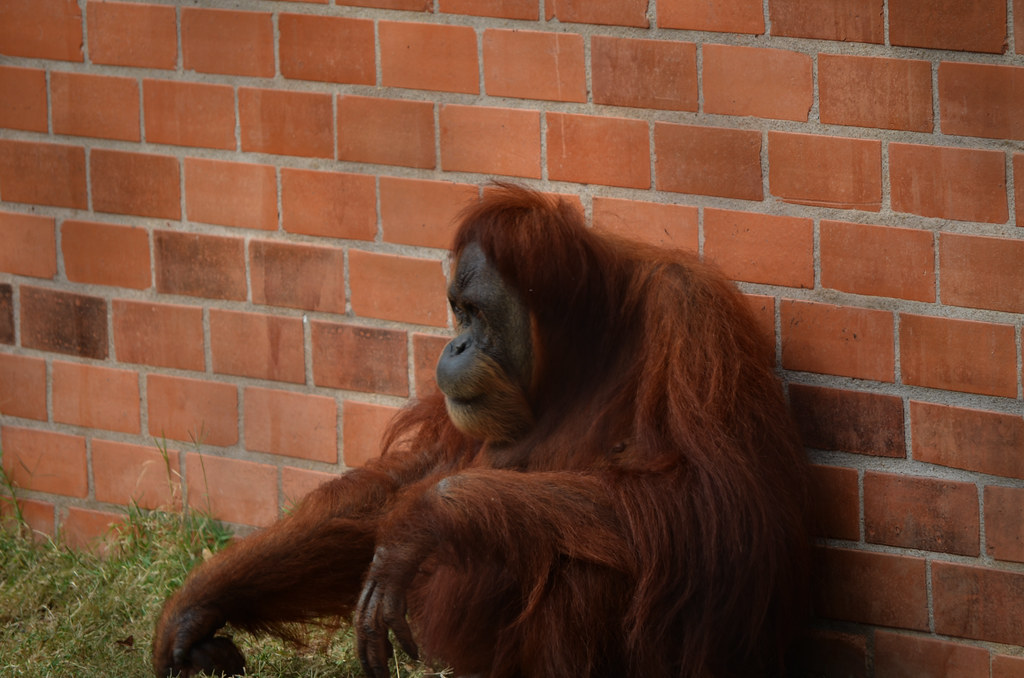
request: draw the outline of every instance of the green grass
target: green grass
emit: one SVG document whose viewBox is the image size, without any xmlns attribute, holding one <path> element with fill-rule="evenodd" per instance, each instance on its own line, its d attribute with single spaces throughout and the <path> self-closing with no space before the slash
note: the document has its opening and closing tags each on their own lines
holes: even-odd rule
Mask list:
<svg viewBox="0 0 1024 678">
<path fill-rule="evenodd" d="M 0 677 L 151 677 L 149 658 L 153 625 L 165 597 L 179 585 L 195 562 L 226 544 L 231 534 L 214 521 L 191 514 L 146 513 L 129 508 L 125 526 L 113 536 L 106 555 L 74 551 L 54 541 L 33 539 L 26 525 L 15 522 L 0 530 Z M 247 675 L 280 678 L 361 676 L 348 626 L 338 630 L 312 629 L 307 647 L 300 649 L 277 640 L 236 633 L 233 637 L 247 659 Z M 425 666 L 400 658 L 392 674 L 406 678 L 439 675 Z M 0 501 L 10 502 L 12 497 L 0 495 Z"/>
</svg>

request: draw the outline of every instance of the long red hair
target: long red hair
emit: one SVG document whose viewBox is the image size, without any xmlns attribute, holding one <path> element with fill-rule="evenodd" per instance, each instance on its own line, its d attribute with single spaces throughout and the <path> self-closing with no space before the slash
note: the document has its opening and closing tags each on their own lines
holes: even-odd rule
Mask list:
<svg viewBox="0 0 1024 678">
<path fill-rule="evenodd" d="M 806 526 L 806 461 L 774 370 L 774 357 L 742 296 L 721 273 L 692 254 L 640 245 L 586 227 L 582 214 L 566 200 L 504 184 L 487 191 L 483 200 L 463 213 L 452 251 L 456 260 L 467 245 L 476 243 L 527 307 L 533 319 L 537 362 L 531 396 L 537 422 L 528 435 L 510 447 L 494 450 L 459 433 L 446 418 L 440 399 L 430 399 L 405 412 L 392 426 L 385 445 L 431 449 L 457 467 L 469 464 L 528 470 L 605 470 L 624 526 L 621 561 L 635 564 L 631 595 L 622 626 L 628 659 L 636 675 L 739 675 L 750 670 L 773 673 L 782 665 L 779 653 L 803 615 L 808 565 Z"/>
</svg>

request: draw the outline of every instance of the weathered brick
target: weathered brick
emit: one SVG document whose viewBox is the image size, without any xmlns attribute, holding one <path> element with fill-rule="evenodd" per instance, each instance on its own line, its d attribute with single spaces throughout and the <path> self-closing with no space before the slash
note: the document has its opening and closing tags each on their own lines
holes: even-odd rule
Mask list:
<svg viewBox="0 0 1024 678">
<path fill-rule="evenodd" d="M 21 303 L 21 344 L 26 347 L 104 360 L 108 354 L 107 303 L 101 298 L 22 285 L 20 289 Z"/>
<path fill-rule="evenodd" d="M 900 475 L 868 471 L 864 478 L 864 506 L 865 538 L 867 542 L 908 548 L 943 552 L 976 557 L 980 551 L 980 523 L 977 487 L 972 483 L 909 477 Z"/>
<path fill-rule="evenodd" d="M 205 360 L 203 328 L 203 310 L 197 307 L 118 299 L 113 301 L 113 327 L 115 351 L 119 362 L 142 364 L 179 369 L 201 371 L 205 370 Z"/>
<path fill-rule="evenodd" d="M 343 249 L 272 241 L 253 240 L 249 247 L 253 304 L 265 304 L 341 314 L 346 312 L 344 253 Z"/>
<path fill-rule="evenodd" d="M 796 384 L 791 384 L 789 390 L 792 410 L 805 445 L 813 448 L 889 457 L 902 457 L 906 455 L 902 398 L 895 396 Z"/>
<path fill-rule="evenodd" d="M 311 325 L 314 381 L 317 386 L 402 396 L 409 395 L 407 339 L 405 332 L 386 329 L 313 321 Z"/>
<path fill-rule="evenodd" d="M 217 373 L 296 383 L 305 383 L 304 338 L 302 318 L 280 316 L 215 309 L 210 309 L 209 314 L 210 340 L 213 371 Z M 244 352 L 238 349 L 244 345 Z"/>
</svg>

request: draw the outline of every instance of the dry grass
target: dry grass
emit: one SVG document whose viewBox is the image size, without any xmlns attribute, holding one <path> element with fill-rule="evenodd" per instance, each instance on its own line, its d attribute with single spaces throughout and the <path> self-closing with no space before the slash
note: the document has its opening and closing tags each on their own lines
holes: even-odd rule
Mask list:
<svg viewBox="0 0 1024 678">
<path fill-rule="evenodd" d="M 33 538 L 25 524 L 9 520 L 8 529 L 0 529 L 0 677 L 150 677 L 149 652 L 153 624 L 164 598 L 177 587 L 204 552 L 214 551 L 226 544 L 231 535 L 214 521 L 191 514 L 148 513 L 129 508 L 125 526 L 114 536 L 106 555 L 76 552 L 52 540 Z M 275 640 L 238 634 L 234 637 L 248 661 L 248 675 L 280 678 L 361 676 L 350 632 L 346 626 L 339 631 L 312 630 L 309 648 L 296 648 Z M 424 666 L 401 658 L 392 667 L 395 676 L 422 677 L 436 674 Z M 0 495 L 0 502 L 10 502 L 12 497 Z"/>
</svg>

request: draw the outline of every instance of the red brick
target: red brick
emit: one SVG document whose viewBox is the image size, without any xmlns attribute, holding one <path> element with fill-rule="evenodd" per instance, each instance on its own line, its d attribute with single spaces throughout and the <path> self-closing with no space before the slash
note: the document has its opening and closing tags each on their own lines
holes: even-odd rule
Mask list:
<svg viewBox="0 0 1024 678">
<path fill-rule="evenodd" d="M 373 240 L 377 233 L 376 190 L 374 176 L 334 172 L 281 168 L 281 183 L 282 223 L 284 230 L 293 233 L 344 239 Z"/>
<path fill-rule="evenodd" d="M 927 631 L 929 627 L 926 581 L 926 563 L 925 559 L 844 549 L 824 548 L 819 550 L 815 611 L 820 617 L 868 624 Z"/>
<path fill-rule="evenodd" d="M 931 63 L 917 60 L 826 54 L 818 54 L 819 115 L 821 123 L 927 132 L 933 131 Z"/>
<path fill-rule="evenodd" d="M 81 11 L 76 0 L 5 0 L 0 6 L 0 53 L 5 55 L 79 62 L 83 61 L 83 36 Z"/>
<path fill-rule="evenodd" d="M 277 182 L 275 168 L 270 165 L 231 162 L 194 158 L 185 158 L 185 184 L 186 210 L 189 221 L 266 230 L 276 230 L 278 221 L 277 202 Z"/>
<path fill-rule="evenodd" d="M 801 121 L 806 121 L 814 99 L 811 57 L 807 55 L 784 50 L 726 45 L 704 44 L 703 49 L 703 65 L 702 76 L 705 112 L 722 114 Z"/>
<path fill-rule="evenodd" d="M 1005 167 L 1005 155 L 1001 151 L 891 143 L 889 147 L 892 208 L 896 211 L 956 220 L 1004 223 L 1008 218 Z"/>
<path fill-rule="evenodd" d="M 231 150 L 236 149 L 234 92 L 231 86 L 224 85 L 144 79 L 143 84 L 143 107 L 145 119 L 146 140 L 151 143 L 212 148 Z"/>
<path fill-rule="evenodd" d="M 769 14 L 772 35 L 780 36 L 834 40 L 848 42 L 883 43 L 884 35 L 883 0 L 769 0 Z"/>
<path fill-rule="evenodd" d="M 33 539 L 37 542 L 46 542 L 55 535 L 54 505 L 46 502 L 23 499 L 16 499 L 17 513 L 11 501 L 0 501 L 0 529 L 12 531 L 20 529 L 22 524 L 26 525 L 31 531 Z"/>
<path fill-rule="evenodd" d="M 636 188 L 649 188 L 651 184 L 649 126 L 646 121 L 630 119 L 547 112 L 547 148 L 548 174 L 551 179 L 581 183 L 598 184 Z"/>
<path fill-rule="evenodd" d="M 140 433 L 139 377 L 137 372 L 97 366 L 55 361 L 52 367 L 52 397 L 54 421 L 78 426 L 130 433 Z"/>
<path fill-rule="evenodd" d="M 244 243 L 243 239 L 169 231 L 154 231 L 154 241 L 156 285 L 158 291 L 165 294 L 179 294 L 188 296 L 244 300 L 247 296 Z"/>
<path fill-rule="evenodd" d="M 814 227 L 812 219 L 755 214 L 744 212 L 709 209 L 705 209 L 704 224 L 705 236 L 704 255 L 716 264 L 728 277 L 734 280 L 794 287 L 810 288 L 814 286 Z"/>
<path fill-rule="evenodd" d="M 382 79 L 382 86 L 477 94 L 479 90 L 479 77 L 476 33 L 472 27 L 448 25 L 385 21 L 379 21 L 378 26 Z"/>
<path fill-rule="evenodd" d="M 537 21 L 540 16 L 538 0 L 440 0 L 439 11 L 443 13 L 461 14 L 533 21 Z"/>
<path fill-rule="evenodd" d="M 253 241 L 249 245 L 253 304 L 265 304 L 340 314 L 344 314 L 346 310 L 344 263 L 344 253 L 342 249 L 271 241 Z"/>
<path fill-rule="evenodd" d="M 203 311 L 198 307 L 127 300 L 113 300 L 113 330 L 115 350 L 118 362 L 141 364 L 197 371 L 205 370 Z"/>
<path fill-rule="evenodd" d="M 382 438 L 387 425 L 399 410 L 399 408 L 347 400 L 343 403 L 344 423 L 344 436 L 343 441 L 344 459 L 346 467 L 359 467 L 380 455 Z"/>
<path fill-rule="evenodd" d="M 252 387 L 244 390 L 244 427 L 245 445 L 248 450 L 282 455 L 333 464 L 338 460 L 337 430 L 338 424 L 337 406 L 334 399 L 330 397 Z"/>
<path fill-rule="evenodd" d="M 1005 311 L 1013 313 L 1024 313 L 1024 269 L 1021 265 L 1024 260 L 1024 241 L 1000 238 L 943 233 L 940 237 L 940 260 L 943 302 L 948 304 Z"/>
<path fill-rule="evenodd" d="M 45 74 L 43 70 L 2 66 L 0 70 L 0 127 L 46 133 L 48 129 L 47 110 L 47 94 Z"/>
<path fill-rule="evenodd" d="M 124 513 L 115 513 L 82 508 L 73 506 L 69 508 L 60 528 L 60 537 L 67 546 L 74 550 L 92 552 L 102 556 L 106 554 L 115 541 L 118 527 L 126 522 L 127 518 Z"/>
<path fill-rule="evenodd" d="M 442 351 L 451 338 L 447 336 L 438 336 L 419 333 L 412 334 L 414 380 L 415 394 L 418 399 L 423 399 L 430 395 L 436 394 L 439 390 L 436 384 L 436 366 Z"/>
<path fill-rule="evenodd" d="M 432 3 L 431 0 L 335 0 L 335 4 L 339 5 L 369 7 L 388 9 L 427 12 L 431 10 Z"/>
<path fill-rule="evenodd" d="M 548 20 L 555 18 L 562 22 L 631 26 L 645 28 L 649 26 L 647 15 L 649 0 L 551 0 L 545 3 Z"/>
<path fill-rule="evenodd" d="M 656 188 L 660 190 L 758 201 L 763 198 L 763 184 L 761 170 L 761 133 L 755 130 L 742 130 L 684 125 L 655 121 L 654 130 Z"/>
<path fill-rule="evenodd" d="M 145 289 L 151 286 L 151 272 L 149 239 L 147 231 L 141 228 L 79 221 L 64 221 L 61 230 L 61 247 L 65 268 L 65 273 L 69 281 L 91 284 L 111 285 L 136 289 Z"/>
<path fill-rule="evenodd" d="M 583 37 L 577 34 L 516 30 L 486 29 L 483 35 L 484 84 L 488 95 L 519 98 L 577 102 L 585 102 L 587 95 Z"/>
<path fill-rule="evenodd" d="M 935 561 L 932 565 L 932 582 L 935 632 L 939 634 L 1014 645 L 1024 644 L 1024 573 L 1003 571 L 952 563 Z"/>
<path fill-rule="evenodd" d="M 698 252 L 698 211 L 696 207 L 672 204 L 663 204 L 595 196 L 593 202 L 593 223 L 595 228 L 631 239 L 647 242 L 661 247 L 685 249 L 694 252 Z"/>
<path fill-rule="evenodd" d="M 169 6 L 157 6 L 126 2 L 112 2 L 89 0 L 87 8 L 89 39 L 89 55 L 91 63 L 148 68 L 175 69 L 177 62 L 177 23 L 175 7 Z"/>
<path fill-rule="evenodd" d="M 935 266 L 933 236 L 932 232 L 914 229 L 878 226 L 823 220 L 820 225 L 821 283 L 824 287 L 857 294 L 931 302 L 935 301 Z"/>
<path fill-rule="evenodd" d="M 1024 678 L 1024 657 L 1011 656 L 1007 655 L 995 655 L 992 659 L 992 678 Z M 1017 25 L 1015 28 L 1018 42 L 1017 53 L 1024 52 L 1024 44 L 1022 34 L 1024 31 L 1024 25 Z M 1015 16 L 1020 17 L 1024 12 L 1024 6 L 1019 5 L 1015 5 L 1017 13 Z M 1018 17 L 1017 22 L 1022 20 Z"/>
<path fill-rule="evenodd" d="M 305 383 L 305 372 L 303 319 L 214 309 L 210 309 L 209 314 L 210 339 L 213 371 L 216 373 L 295 383 Z"/>
<path fill-rule="evenodd" d="M 785 132 L 768 132 L 769 184 L 771 193 L 784 201 L 821 207 L 880 211 L 882 198 L 881 171 L 881 141 L 869 139 L 859 139 Z"/>
<path fill-rule="evenodd" d="M 85 441 L 83 437 L 52 432 L 5 426 L 0 431 L 0 445 L 4 452 L 2 459 L 3 468 L 8 480 L 16 487 L 36 491 L 85 498 L 88 493 L 88 476 Z"/>
<path fill-rule="evenodd" d="M 906 314 L 901 314 L 900 339 L 902 383 L 933 388 L 1015 398 L 1017 393 L 1015 334 L 1013 326 L 981 322 Z"/>
<path fill-rule="evenodd" d="M 21 346 L 103 360 L 108 356 L 107 311 L 106 303 L 102 298 L 22 285 L 20 289 L 21 305 Z"/>
<path fill-rule="evenodd" d="M 287 78 L 328 82 L 370 85 L 376 84 L 374 24 L 370 20 L 341 17 L 312 16 L 281 13 L 278 18 L 280 36 L 279 46 L 282 75 Z"/>
<path fill-rule="evenodd" d="M 384 240 L 388 242 L 435 248 L 448 248 L 451 243 L 459 213 L 479 199 L 479 189 L 472 184 L 380 176 L 381 221 Z"/>
<path fill-rule="evenodd" d="M 238 443 L 238 393 L 235 385 L 154 374 L 148 374 L 147 379 L 147 402 L 149 434 L 158 440 L 166 438 L 198 445 L 230 446 Z"/>
<path fill-rule="evenodd" d="M 1003 561 L 1024 562 L 1024 489 L 1009 487 L 987 486 L 984 490 L 986 553 L 989 557 Z"/>
<path fill-rule="evenodd" d="M 56 134 L 105 138 L 132 141 L 140 141 L 139 93 L 137 80 L 130 78 L 74 73 L 52 72 L 50 81 L 52 102 L 53 127 Z"/>
<path fill-rule="evenodd" d="M 351 249 L 349 253 L 349 280 L 353 312 L 358 316 L 369 317 L 440 327 L 448 326 L 448 318 L 445 289 L 447 285 L 440 261 L 384 254 Z"/>
<path fill-rule="evenodd" d="M 1004 0 L 975 0 L 967 3 L 962 0 L 890 0 L 888 8 L 889 16 L 889 38 L 892 45 L 1002 54 L 1006 49 L 1007 26 L 1006 21 L 1007 6 Z"/>
<path fill-rule="evenodd" d="M 939 109 L 943 134 L 1019 140 L 1024 139 L 1024 122 L 1020 118 L 1019 112 L 1024 106 L 1024 68 L 1000 65 L 941 62 L 938 69 Z"/>
<path fill-rule="evenodd" d="M 0 139 L 0 195 L 5 202 L 25 203 L 82 209 L 88 209 L 86 181 L 85 154 L 83 147 Z"/>
<path fill-rule="evenodd" d="M 918 461 L 1010 478 L 1024 479 L 1024 457 L 1019 453 L 1024 447 L 1024 419 L 1019 415 L 961 408 L 922 402 L 910 401 L 910 409 L 913 458 Z"/>
<path fill-rule="evenodd" d="M 628 39 L 605 36 L 594 36 L 591 40 L 594 103 L 652 109 L 696 111 L 698 102 L 695 44 L 675 41 Z"/>
<path fill-rule="evenodd" d="M 7 212 L 0 212 L 0 241 L 5 245 L 0 251 L 0 271 L 18 275 L 49 279 L 53 279 L 57 272 L 55 222 L 54 218 L 32 215 Z"/>
<path fill-rule="evenodd" d="M 876 674 L 894 678 L 973 678 L 989 675 L 989 653 L 987 649 L 931 638 L 911 636 L 878 630 L 875 635 L 875 659 L 874 663 Z"/>
<path fill-rule="evenodd" d="M 330 94 L 315 92 L 282 91 L 267 89 L 239 88 L 238 99 L 241 140 L 241 149 L 245 151 L 319 158 L 334 158 L 334 112 Z"/>
<path fill-rule="evenodd" d="M 811 467 L 811 481 L 809 486 L 811 495 L 811 517 L 814 534 L 821 537 L 857 541 L 860 536 L 860 525 L 858 473 L 856 469 L 816 465 Z"/>
<path fill-rule="evenodd" d="M 262 77 L 272 77 L 275 73 L 272 14 L 267 13 L 185 7 L 181 10 L 181 37 L 184 69 L 200 72 Z"/>
<path fill-rule="evenodd" d="M 407 338 L 405 332 L 361 326 L 313 321 L 311 325 L 314 383 L 318 386 L 365 392 L 404 396 L 409 395 Z"/>
<path fill-rule="evenodd" d="M 94 439 L 92 443 L 92 461 L 95 497 L 97 501 L 125 505 L 136 505 L 144 509 L 180 510 L 181 506 L 181 493 L 179 471 L 179 455 L 176 451 L 110 441 Z"/>
<path fill-rule="evenodd" d="M 1015 207 L 1015 221 L 1018 226 L 1024 226 L 1024 153 L 1018 153 L 1013 155 L 1013 164 Z"/>
<path fill-rule="evenodd" d="M 903 403 L 901 397 L 865 392 L 851 391 L 797 384 L 791 384 L 789 390 L 792 410 L 805 445 L 816 449 L 899 458 L 906 457 Z"/>
<path fill-rule="evenodd" d="M 864 506 L 865 538 L 867 542 L 907 548 L 974 556 L 980 554 L 980 524 L 977 487 L 971 483 L 912 477 L 868 471 L 864 478 Z"/>
<path fill-rule="evenodd" d="M 894 381 L 895 350 L 894 345 L 894 319 L 890 312 L 877 310 L 846 307 L 822 303 L 790 300 L 782 300 L 781 307 L 782 335 L 782 364 L 787 369 L 890 382 Z"/>
<path fill-rule="evenodd" d="M 93 206 L 94 211 L 179 220 L 181 216 L 180 195 L 180 174 L 179 161 L 176 157 L 99 149 L 93 149 L 90 158 L 90 166 Z"/>
<path fill-rule="evenodd" d="M 404 166 L 428 169 L 435 168 L 436 158 L 433 103 L 426 101 L 394 100 L 346 95 L 338 99 L 338 160 Z"/>
<path fill-rule="evenodd" d="M 758 0 L 659 0 L 657 7 L 658 27 L 691 30 L 736 33 L 761 34 L 765 32 L 765 24 L 762 3 Z"/>
<path fill-rule="evenodd" d="M 281 467 L 281 493 L 287 510 L 290 506 L 298 505 L 305 496 L 323 484 L 338 477 L 334 474 L 290 467 Z"/>
<path fill-rule="evenodd" d="M 541 178 L 540 117 L 539 111 L 501 108 L 454 105 L 442 105 L 440 113 L 440 147 L 442 168 L 446 171 L 460 171 L 534 178 Z"/>
<path fill-rule="evenodd" d="M 235 523 L 264 527 L 275 521 L 278 516 L 277 487 L 277 468 L 269 465 L 196 453 L 187 453 L 186 458 L 187 497 L 189 507 L 215 519 Z"/>
<path fill-rule="evenodd" d="M 47 400 L 46 365 L 44 360 L 32 357 L 0 353 L 0 414 L 8 416 L 34 419 L 43 421 L 47 421 Z"/>
</svg>

